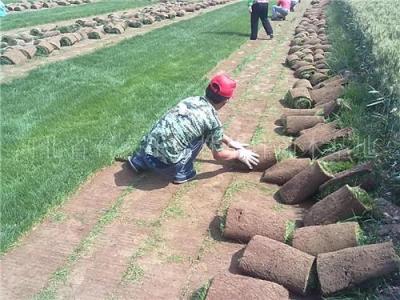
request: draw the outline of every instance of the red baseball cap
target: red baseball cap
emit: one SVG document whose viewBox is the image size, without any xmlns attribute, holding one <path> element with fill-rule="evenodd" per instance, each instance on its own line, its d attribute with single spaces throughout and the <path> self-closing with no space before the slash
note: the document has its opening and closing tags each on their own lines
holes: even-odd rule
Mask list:
<svg viewBox="0 0 400 300">
<path fill-rule="evenodd" d="M 236 82 L 230 78 L 225 74 L 218 74 L 213 77 L 210 82 L 209 86 L 212 91 L 216 94 L 227 98 L 231 98 L 236 87 Z"/>
</svg>

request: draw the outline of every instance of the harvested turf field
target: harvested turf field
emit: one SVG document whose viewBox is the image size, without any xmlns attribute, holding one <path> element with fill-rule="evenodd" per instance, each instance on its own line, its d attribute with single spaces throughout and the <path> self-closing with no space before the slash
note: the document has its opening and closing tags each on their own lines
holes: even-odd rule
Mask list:
<svg viewBox="0 0 400 300">
<path fill-rule="evenodd" d="M 115 155 L 132 151 L 142 135 L 156 118 L 167 108 L 186 95 L 201 93 L 204 85 L 203 77 L 210 68 L 240 45 L 248 37 L 246 32 L 247 16 L 242 14 L 243 4 L 239 3 L 194 19 L 123 42 L 116 46 L 85 56 L 47 66 L 33 72 L 26 78 L 2 85 L 2 166 L 4 187 L 2 191 L 2 228 L 1 243 L 3 251 L 26 229 L 52 206 L 58 203 L 93 171 L 111 162 Z"/>
<path fill-rule="evenodd" d="M 31 11 L 10 14 L 6 17 L 0 19 L 0 25 L 1 31 L 49 23 L 76 18 L 81 18 L 90 16 L 96 14 L 103 14 L 121 10 L 125 10 L 147 5 L 158 2 L 154 0 L 103 0 L 83 5 L 61 7 L 53 8 L 49 10 Z"/>
<path fill-rule="evenodd" d="M 73 58 L 66 52 L 63 62 L 50 63 L 55 56 L 46 57 L 48 65 L 2 85 L 2 170 L 4 186 L 2 190 L 2 241 L 0 293 L 4 299 L 197 299 L 236 300 L 249 299 L 294 300 L 397 299 L 399 294 L 400 258 L 400 208 L 389 201 L 396 190 L 391 180 L 398 165 L 389 137 L 397 136 L 390 129 L 388 116 L 383 114 L 390 106 L 382 110 L 369 101 L 382 92 L 376 85 L 371 93 L 364 73 L 347 62 L 360 61 L 347 25 L 340 16 L 342 0 L 303 0 L 285 20 L 273 22 L 274 38 L 267 38 L 261 27 L 257 41 L 249 40 L 249 16 L 244 2 L 218 7 L 225 0 L 214 0 L 212 8 L 164 27 L 163 23 L 133 38 L 127 33 L 124 39 L 107 41 L 93 53 Z M 234 95 L 218 113 L 227 135 L 249 144 L 249 148 L 259 154 L 260 163 L 250 172 L 240 161 L 215 161 L 208 149 L 202 150 L 195 162 L 196 178 L 179 186 L 150 172 L 134 172 L 125 159 L 113 162 L 114 157 L 126 157 L 138 144 L 140 138 L 163 112 L 182 98 L 202 94 L 210 77 L 222 71 L 227 73 L 238 83 Z M 375 159 L 383 156 L 368 152 L 364 132 L 374 125 L 380 138 L 379 144 L 387 143 L 389 156 L 383 165 Z M 384 121 L 368 125 L 378 112 Z M 354 87 L 371 96 L 359 99 Z M 351 4 L 363 4 L 358 0 L 347 0 Z M 346 23 L 354 26 L 351 17 Z"/>
</svg>

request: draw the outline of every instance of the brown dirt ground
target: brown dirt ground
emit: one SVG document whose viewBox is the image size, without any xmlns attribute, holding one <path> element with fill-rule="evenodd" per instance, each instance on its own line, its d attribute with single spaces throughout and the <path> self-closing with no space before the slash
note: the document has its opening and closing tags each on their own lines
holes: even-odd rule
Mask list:
<svg viewBox="0 0 400 300">
<path fill-rule="evenodd" d="M 236 272 L 236 259 L 242 245 L 221 241 L 218 229 L 218 218 L 238 191 L 249 182 L 258 183 L 261 173 L 235 173 L 212 161 L 209 152 L 203 151 L 198 162 L 199 174 L 197 180 L 180 186 L 172 185 L 150 174 L 135 175 L 123 164 L 119 163 L 98 172 L 73 195 L 55 214 L 63 218 L 48 217 L 20 241 L 19 245 L 3 256 L 1 260 L 2 276 L 1 292 L 4 299 L 26 299 L 35 296 L 51 295 L 47 298 L 78 299 L 185 299 L 218 272 L 225 271 Z M 230 73 L 238 82 L 238 88 L 235 98 L 221 113 L 221 118 L 227 126 L 227 134 L 243 141 L 255 141 L 286 148 L 290 141 L 287 137 L 281 136 L 275 122 L 280 116 L 283 109 L 279 101 L 295 80 L 291 71 L 283 66 L 290 37 L 297 22 L 294 17 L 302 14 L 311 0 L 304 0 L 297 11 L 289 17 L 287 22 L 274 22 L 275 36 L 274 40 L 267 40 L 264 32 L 257 41 L 249 41 L 214 69 L 210 74 L 223 70 Z M 272 195 L 277 189 L 277 185 L 259 184 L 267 194 Z M 254 55 L 254 59 L 245 61 L 249 55 Z"/>
</svg>

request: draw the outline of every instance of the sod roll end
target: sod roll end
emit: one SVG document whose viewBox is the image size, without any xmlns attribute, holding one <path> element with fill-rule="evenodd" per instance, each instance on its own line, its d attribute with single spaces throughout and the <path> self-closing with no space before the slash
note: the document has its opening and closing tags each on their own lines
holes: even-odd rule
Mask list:
<svg viewBox="0 0 400 300">
<path fill-rule="evenodd" d="M 308 292 L 309 286 L 314 276 L 314 270 L 313 266 L 315 258 L 308 254 L 280 242 L 261 236 L 254 236 L 246 247 L 242 257 L 239 262 L 239 267 L 242 272 L 251 276 L 275 282 L 284 286 L 294 292 L 304 295 Z"/>
<path fill-rule="evenodd" d="M 226 273 L 215 275 L 207 294 L 207 300 L 232 300 L 253 299 L 276 300 L 282 300 L 289 299 L 289 292 L 282 286 L 276 283 L 264 280 L 249 277 L 240 275 L 237 275 Z"/>
<path fill-rule="evenodd" d="M 371 279 L 378 278 L 399 270 L 400 260 L 394 250 L 392 242 L 386 242 L 388 243 L 374 244 L 343 249 L 335 252 L 331 252 L 317 255 L 317 269 L 321 288 L 323 295 L 329 295 L 354 286 Z"/>
</svg>

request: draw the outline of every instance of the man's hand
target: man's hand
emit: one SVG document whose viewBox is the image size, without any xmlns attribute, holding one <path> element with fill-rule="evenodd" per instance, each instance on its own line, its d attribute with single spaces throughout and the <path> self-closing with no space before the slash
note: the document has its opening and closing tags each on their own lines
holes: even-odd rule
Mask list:
<svg viewBox="0 0 400 300">
<path fill-rule="evenodd" d="M 248 144 L 242 143 L 234 140 L 230 140 L 228 143 L 228 145 L 229 147 L 237 150 L 242 149 L 250 145 Z"/>
<path fill-rule="evenodd" d="M 242 162 L 247 165 L 249 169 L 253 169 L 253 165 L 254 166 L 258 165 L 259 162 L 258 157 L 260 156 L 256 153 L 254 153 L 254 152 L 244 148 L 242 148 L 236 151 L 238 151 L 238 159 Z"/>
<path fill-rule="evenodd" d="M 252 12 L 252 7 L 250 5 L 248 8 L 249 13 L 251 14 Z"/>
</svg>

